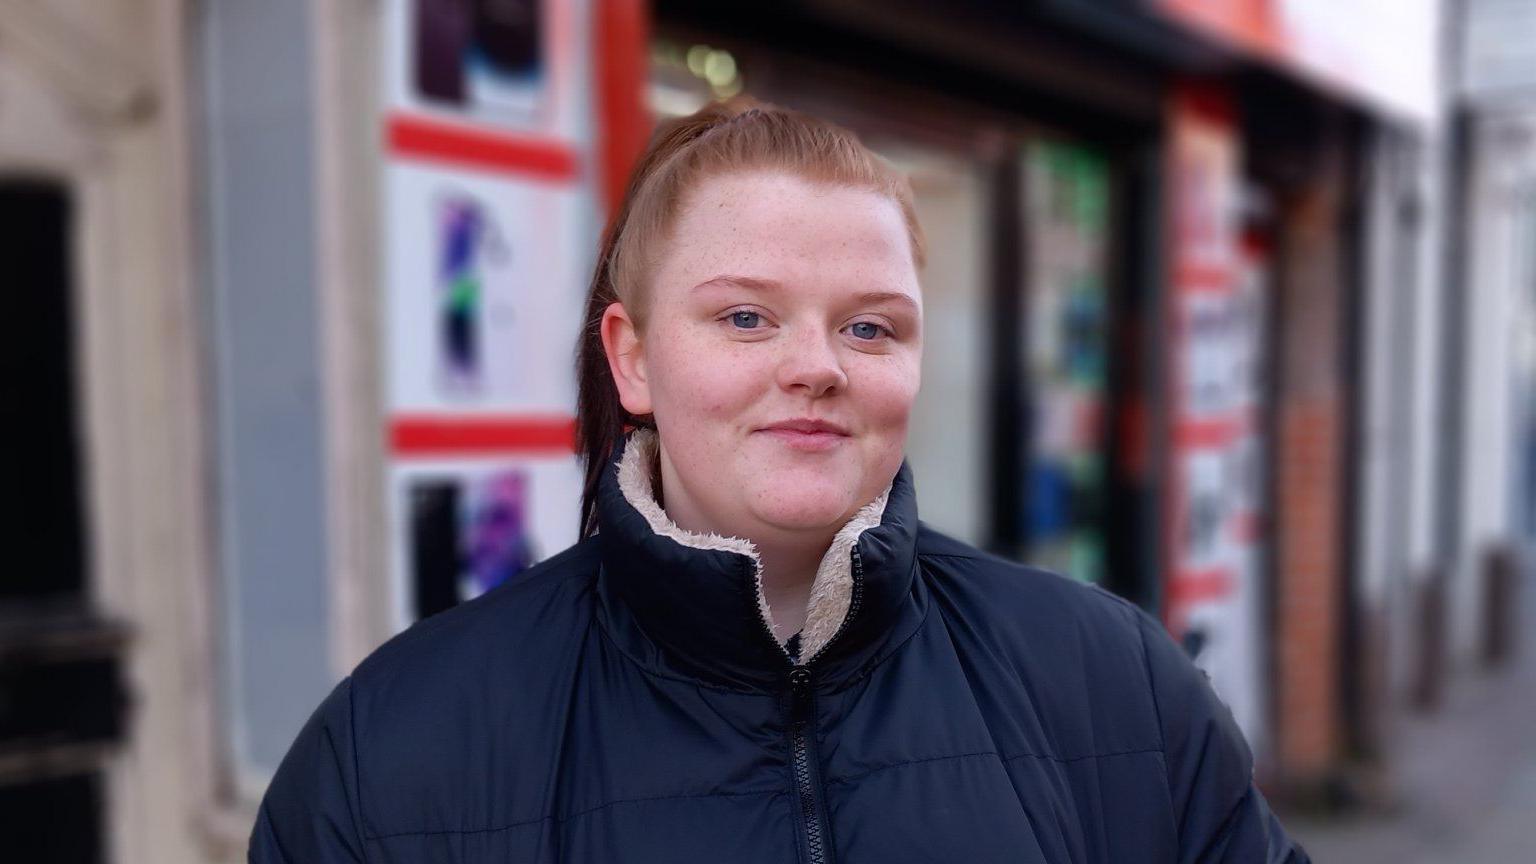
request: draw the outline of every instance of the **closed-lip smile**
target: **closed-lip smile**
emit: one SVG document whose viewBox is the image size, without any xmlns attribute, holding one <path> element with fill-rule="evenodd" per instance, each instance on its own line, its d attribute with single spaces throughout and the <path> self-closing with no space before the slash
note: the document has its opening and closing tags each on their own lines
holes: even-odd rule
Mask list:
<svg viewBox="0 0 1536 864">
<path fill-rule="evenodd" d="M 805 453 L 824 453 L 839 448 L 850 439 L 850 434 L 846 429 L 830 422 L 808 418 L 795 418 L 767 425 L 758 430 L 789 449 Z"/>
<path fill-rule="evenodd" d="M 778 431 L 799 433 L 807 435 L 826 434 L 845 436 L 849 434 L 847 430 L 837 425 L 827 421 L 808 418 L 795 418 L 763 426 L 763 431 Z"/>
</svg>

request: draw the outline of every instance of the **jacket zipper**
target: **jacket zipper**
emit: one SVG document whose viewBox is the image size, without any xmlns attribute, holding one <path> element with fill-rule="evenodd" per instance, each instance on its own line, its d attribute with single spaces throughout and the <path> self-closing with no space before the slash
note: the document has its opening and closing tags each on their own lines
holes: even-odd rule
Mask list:
<svg viewBox="0 0 1536 864">
<path fill-rule="evenodd" d="M 830 864 L 833 858 L 823 830 L 823 804 L 819 780 L 819 760 L 816 753 L 811 673 L 804 665 L 796 665 L 790 672 L 791 697 L 790 744 L 801 819 L 803 824 L 805 860 L 810 864 Z"/>
<path fill-rule="evenodd" d="M 825 810 L 820 781 L 819 757 L 817 752 L 813 687 L 814 679 L 809 667 L 842 633 L 857 613 L 862 593 L 863 576 L 861 556 L 856 545 L 851 552 L 853 591 L 849 609 L 835 634 L 811 657 L 791 668 L 789 675 L 791 703 L 790 712 L 790 741 L 792 761 L 805 842 L 805 860 L 810 864 L 832 864 L 834 857 L 825 827 Z"/>
<path fill-rule="evenodd" d="M 763 631 L 791 666 L 788 677 L 790 685 L 790 716 L 789 733 L 792 764 L 805 840 L 805 859 L 811 864 L 832 864 L 834 858 L 824 826 L 824 803 L 819 781 L 819 759 L 816 749 L 814 721 L 813 678 L 809 666 L 824 653 L 827 647 L 835 643 L 858 613 L 861 603 L 864 577 L 861 553 L 855 543 L 851 551 L 851 562 L 853 582 L 849 609 L 832 637 L 812 656 L 797 664 L 774 634 L 770 623 L 762 613 L 761 605 L 757 603 L 758 617 Z M 754 582 L 754 591 L 760 591 L 761 587 Z"/>
</svg>

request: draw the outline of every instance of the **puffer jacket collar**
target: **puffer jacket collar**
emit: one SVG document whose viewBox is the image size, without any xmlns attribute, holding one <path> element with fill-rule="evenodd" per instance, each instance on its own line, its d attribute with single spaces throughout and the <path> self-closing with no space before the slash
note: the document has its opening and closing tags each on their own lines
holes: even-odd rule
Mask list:
<svg viewBox="0 0 1536 864">
<path fill-rule="evenodd" d="M 768 627 L 771 614 L 761 591 L 759 558 L 749 540 L 688 532 L 671 521 L 654 499 L 648 470 L 656 436 L 650 430 L 636 430 L 627 439 L 601 481 L 598 499 L 598 538 L 603 562 L 598 584 L 605 625 L 625 652 L 659 672 L 690 677 L 709 684 L 756 691 L 783 687 L 794 664 Z M 910 634 L 922 617 L 914 589 L 917 513 L 909 466 L 904 461 L 889 488 L 862 509 L 839 531 L 816 574 L 801 640 L 801 660 L 813 673 L 814 686 L 820 690 L 841 688 Z"/>
</svg>

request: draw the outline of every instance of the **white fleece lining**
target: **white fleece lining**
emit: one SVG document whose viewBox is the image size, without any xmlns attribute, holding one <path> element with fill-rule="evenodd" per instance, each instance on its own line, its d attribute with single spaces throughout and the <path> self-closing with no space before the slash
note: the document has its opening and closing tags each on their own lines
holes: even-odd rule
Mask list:
<svg viewBox="0 0 1536 864">
<path fill-rule="evenodd" d="M 853 584 L 851 557 L 853 547 L 864 531 L 879 524 L 891 490 L 889 486 L 873 500 L 864 506 L 838 531 L 818 567 L 808 601 L 806 621 L 801 633 L 800 658 L 811 659 L 835 634 L 845 618 L 851 603 Z M 765 621 L 773 622 L 762 584 L 762 562 L 754 544 L 747 539 L 687 531 L 675 524 L 656 501 L 649 468 L 656 443 L 655 431 L 637 428 L 631 435 L 618 467 L 619 486 L 626 499 L 646 520 L 652 530 L 687 547 L 705 550 L 733 552 L 747 556 L 754 561 L 757 603 Z"/>
</svg>

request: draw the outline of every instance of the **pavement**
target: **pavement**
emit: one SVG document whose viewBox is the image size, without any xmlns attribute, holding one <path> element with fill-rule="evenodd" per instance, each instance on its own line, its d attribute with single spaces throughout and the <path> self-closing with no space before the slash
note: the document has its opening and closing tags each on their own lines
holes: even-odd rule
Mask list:
<svg viewBox="0 0 1536 864">
<path fill-rule="evenodd" d="M 1394 795 L 1391 805 L 1371 811 L 1326 819 L 1279 813 L 1288 831 L 1300 841 L 1317 864 L 1443 864 L 1531 864 L 1536 861 L 1536 595 L 1536 585 L 1525 589 L 1524 626 L 1518 640 L 1519 655 L 1498 670 L 1458 670 L 1449 682 L 1441 708 L 1432 712 L 1400 711 L 1391 758 Z"/>
</svg>

